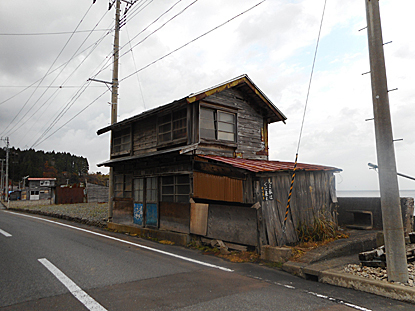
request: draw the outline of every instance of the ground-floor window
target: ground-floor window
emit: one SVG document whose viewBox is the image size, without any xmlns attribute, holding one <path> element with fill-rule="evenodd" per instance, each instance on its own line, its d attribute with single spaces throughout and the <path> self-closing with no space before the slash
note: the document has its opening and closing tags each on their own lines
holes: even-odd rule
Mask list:
<svg viewBox="0 0 415 311">
<path fill-rule="evenodd" d="M 114 177 L 114 197 L 119 198 L 132 198 L 132 174 L 116 174 Z"/>
<path fill-rule="evenodd" d="M 190 180 L 189 175 L 177 175 L 173 176 L 166 176 L 162 177 L 161 197 L 161 201 L 168 202 L 172 202 L 187 203 L 189 202 L 190 186 Z"/>
</svg>

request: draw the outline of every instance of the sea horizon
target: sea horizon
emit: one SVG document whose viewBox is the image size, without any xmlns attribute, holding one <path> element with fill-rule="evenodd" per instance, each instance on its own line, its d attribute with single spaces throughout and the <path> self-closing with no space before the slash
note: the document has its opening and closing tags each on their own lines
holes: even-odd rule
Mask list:
<svg viewBox="0 0 415 311">
<path fill-rule="evenodd" d="M 337 193 L 337 197 L 380 197 L 380 190 L 337 190 L 336 193 Z M 410 197 L 415 198 L 415 189 L 413 190 L 400 190 L 400 197 Z"/>
</svg>

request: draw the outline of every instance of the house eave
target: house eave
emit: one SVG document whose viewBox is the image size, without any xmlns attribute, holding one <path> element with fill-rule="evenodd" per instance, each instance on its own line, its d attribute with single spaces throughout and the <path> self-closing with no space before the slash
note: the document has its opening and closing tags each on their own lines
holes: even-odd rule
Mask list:
<svg viewBox="0 0 415 311">
<path fill-rule="evenodd" d="M 182 155 L 191 152 L 197 148 L 198 144 L 192 144 L 194 145 L 179 146 L 181 147 L 172 148 L 164 150 L 159 150 L 159 151 L 142 154 L 111 159 L 107 161 L 97 164 L 98 167 L 107 166 L 105 167 L 110 167 L 118 163 L 135 160 L 164 154 L 170 153 L 177 152 Z"/>
</svg>

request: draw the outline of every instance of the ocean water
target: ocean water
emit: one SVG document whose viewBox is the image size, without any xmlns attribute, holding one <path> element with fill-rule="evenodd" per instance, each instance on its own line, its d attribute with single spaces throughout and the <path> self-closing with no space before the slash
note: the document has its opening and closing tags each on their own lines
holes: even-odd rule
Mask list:
<svg viewBox="0 0 415 311">
<path fill-rule="evenodd" d="M 355 190 L 351 191 L 337 190 L 336 193 L 337 193 L 337 197 L 380 197 L 380 191 L 378 190 L 365 190 L 357 191 Z M 411 197 L 415 198 L 415 190 L 400 190 L 400 196 L 403 197 Z"/>
</svg>

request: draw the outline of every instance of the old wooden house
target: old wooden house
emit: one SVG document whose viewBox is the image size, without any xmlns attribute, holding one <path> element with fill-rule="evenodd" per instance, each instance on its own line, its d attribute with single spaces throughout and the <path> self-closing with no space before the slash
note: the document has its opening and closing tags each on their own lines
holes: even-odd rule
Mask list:
<svg viewBox="0 0 415 311">
<path fill-rule="evenodd" d="M 284 115 L 251 80 L 248 76 L 243 75 L 225 83 L 167 104 L 98 130 L 98 135 L 111 131 L 111 159 L 99 165 L 114 167 L 113 222 L 119 224 L 172 231 L 252 246 L 259 246 L 264 244 L 277 245 L 281 229 L 281 220 L 285 210 L 293 167 L 293 163 L 268 161 L 268 124 L 287 120 Z M 333 172 L 339 169 L 315 165 L 298 164 L 296 191 L 293 195 L 287 231 L 287 243 L 297 240 L 295 228 L 301 222 L 310 221 L 314 214 L 323 212 L 332 217 L 335 197 Z"/>
</svg>

